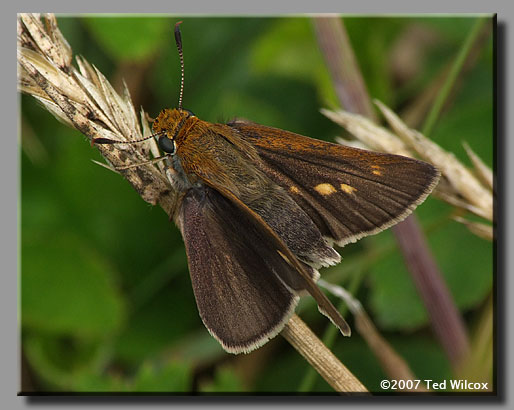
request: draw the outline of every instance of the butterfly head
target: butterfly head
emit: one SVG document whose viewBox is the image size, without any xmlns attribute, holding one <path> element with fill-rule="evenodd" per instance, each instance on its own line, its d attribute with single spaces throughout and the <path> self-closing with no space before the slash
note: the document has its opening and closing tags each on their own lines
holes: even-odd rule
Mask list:
<svg viewBox="0 0 514 410">
<path fill-rule="evenodd" d="M 197 119 L 191 111 L 183 109 L 164 109 L 159 114 L 153 123 L 152 128 L 154 135 L 159 135 L 158 143 L 160 148 L 165 152 L 170 154 L 174 154 L 176 149 L 176 141 L 186 133 L 180 131 L 187 131 Z"/>
</svg>

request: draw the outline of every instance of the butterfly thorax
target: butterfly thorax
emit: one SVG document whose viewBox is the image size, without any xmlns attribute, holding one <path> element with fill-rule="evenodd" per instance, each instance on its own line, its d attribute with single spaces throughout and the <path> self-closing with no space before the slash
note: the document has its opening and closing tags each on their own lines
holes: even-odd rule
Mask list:
<svg viewBox="0 0 514 410">
<path fill-rule="evenodd" d="M 254 147 L 239 137 L 238 133 L 228 126 L 223 124 L 213 124 L 199 119 L 189 111 L 174 109 L 164 109 L 153 122 L 153 133 L 161 133 L 175 142 L 176 150 L 173 154 L 171 164 L 175 172 L 175 188 L 182 190 L 205 182 L 217 186 L 223 186 L 235 195 L 252 201 L 263 195 L 265 188 L 272 182 L 253 165 L 259 160 Z"/>
</svg>

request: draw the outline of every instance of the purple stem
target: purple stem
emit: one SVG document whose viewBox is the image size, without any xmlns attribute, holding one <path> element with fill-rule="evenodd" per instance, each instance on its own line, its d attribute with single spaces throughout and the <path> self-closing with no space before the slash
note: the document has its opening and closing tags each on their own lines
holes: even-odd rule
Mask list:
<svg viewBox="0 0 514 410">
<path fill-rule="evenodd" d="M 406 264 L 416 287 L 428 312 L 434 331 L 445 351 L 454 369 L 458 368 L 469 352 L 470 347 L 467 333 L 461 316 L 457 308 L 427 244 L 424 236 L 420 229 L 416 215 L 412 215 L 392 228 Z"/>
<path fill-rule="evenodd" d="M 454 368 L 458 368 L 462 360 L 469 351 L 469 341 L 463 321 L 420 229 L 416 216 L 412 215 L 404 221 L 392 228 L 411 276 L 429 314 L 433 329 Z M 314 18 L 314 24 L 319 44 L 332 77 L 333 83 L 342 106 L 349 111 L 363 115 L 376 121 L 372 105 L 341 18 L 331 18 Z"/>
<path fill-rule="evenodd" d="M 314 18 L 316 33 L 320 47 L 326 60 L 338 98 L 344 108 L 351 112 L 364 115 L 369 118 L 376 120 L 376 116 L 369 98 L 367 90 L 346 31 L 340 18 L 330 18 Z"/>
</svg>

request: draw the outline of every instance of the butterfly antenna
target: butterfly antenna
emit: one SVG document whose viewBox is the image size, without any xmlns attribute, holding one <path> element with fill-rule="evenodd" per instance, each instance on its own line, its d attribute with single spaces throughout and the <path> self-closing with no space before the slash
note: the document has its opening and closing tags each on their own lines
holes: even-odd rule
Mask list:
<svg viewBox="0 0 514 410">
<path fill-rule="evenodd" d="M 157 137 L 163 134 L 162 130 L 161 132 L 154 134 L 148 136 L 140 139 L 125 141 L 115 140 L 107 138 L 100 137 L 94 138 L 91 141 L 91 146 L 92 146 L 96 144 L 130 144 L 143 142 L 154 137 Z"/>
<path fill-rule="evenodd" d="M 179 55 L 181 67 L 181 83 L 178 107 L 179 110 L 182 110 L 182 105 L 184 85 L 184 60 L 183 56 L 182 43 L 181 34 L 179 26 L 182 22 L 183 21 L 180 21 L 175 24 L 175 29 L 174 33 L 177 47 Z"/>
</svg>

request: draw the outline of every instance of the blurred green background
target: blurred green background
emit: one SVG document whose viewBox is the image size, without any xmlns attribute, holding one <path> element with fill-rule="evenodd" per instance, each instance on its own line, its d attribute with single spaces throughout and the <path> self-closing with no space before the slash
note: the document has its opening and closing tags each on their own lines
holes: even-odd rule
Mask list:
<svg viewBox="0 0 514 410">
<path fill-rule="evenodd" d="M 196 310 L 181 235 L 160 208 L 149 207 L 121 177 L 91 162 L 102 158 L 82 135 L 58 122 L 30 97 L 21 96 L 21 273 L 22 391 L 42 391 L 296 392 L 310 367 L 280 335 L 252 354 L 235 356 L 225 353 L 203 326 Z M 337 108 L 337 100 L 309 18 L 198 18 L 168 17 L 57 18 L 60 28 L 76 54 L 80 54 L 102 71 L 120 91 L 121 78 L 126 80 L 137 109 L 140 105 L 153 117 L 164 107 L 174 107 L 178 100 L 180 70 L 172 26 L 181 19 L 185 66 L 184 106 L 206 121 L 227 121 L 235 116 L 329 141 L 344 132 L 319 113 L 320 107 Z M 379 99 L 401 114 L 408 115 L 409 109 L 454 60 L 476 18 L 430 18 L 354 17 L 343 20 L 371 97 Z M 427 315 L 389 230 L 342 249 L 343 263 L 322 273 L 326 279 L 348 286 L 359 276 L 357 295 L 379 329 L 420 379 L 442 380 L 451 376 L 450 364 L 429 326 Z M 454 208 L 430 197 L 417 212 L 430 246 L 471 334 L 492 287 L 493 267 L 492 244 L 469 233 L 465 227 L 453 221 Z M 433 130 L 431 138 L 469 165 L 461 142 L 466 141 L 489 166 L 493 161 L 493 45 L 491 31 L 476 51 L 475 59 L 460 77 L 451 99 Z M 351 338 L 337 337 L 332 350 L 371 391 L 380 391 L 378 383 L 385 377 L 376 358 L 356 332 Z M 307 297 L 300 307 L 300 316 L 320 335 L 331 325 Z M 310 391 L 330 393 L 331 389 L 319 376 Z"/>
</svg>

